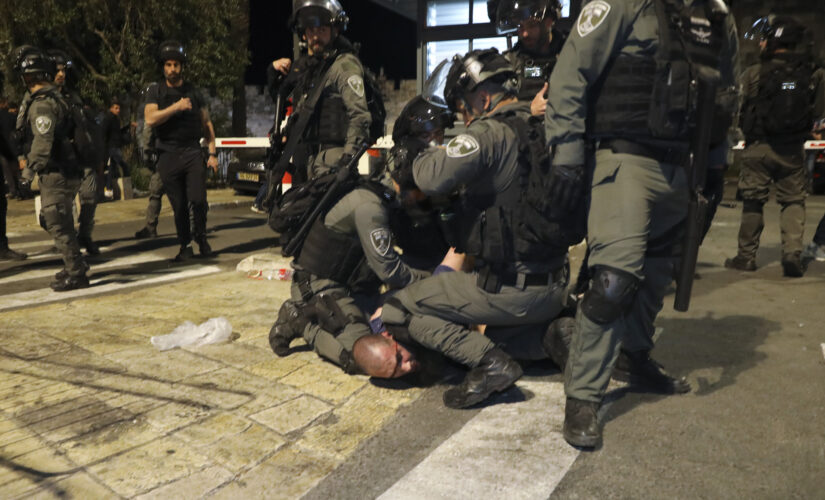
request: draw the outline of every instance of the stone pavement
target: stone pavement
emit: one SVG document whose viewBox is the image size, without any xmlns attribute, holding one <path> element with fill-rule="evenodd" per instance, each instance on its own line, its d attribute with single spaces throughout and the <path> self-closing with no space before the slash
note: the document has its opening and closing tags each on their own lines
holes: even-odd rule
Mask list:
<svg viewBox="0 0 825 500">
<path fill-rule="evenodd" d="M 287 282 L 249 278 L 245 272 L 223 271 L 213 275 L 120 293 L 0 312 L 0 498 L 296 498 L 308 491 L 350 455 L 360 443 L 378 431 L 400 406 L 412 403 L 423 392 L 419 389 L 397 390 L 375 387 L 366 376 L 348 376 L 295 341 L 296 353 L 278 359 L 269 348 L 267 334 L 282 301 L 289 293 Z M 234 339 L 224 344 L 159 352 L 150 344 L 150 337 L 168 333 L 187 319 L 197 324 L 222 315 L 232 323 Z M 140 221 L 146 198 L 103 204 L 98 210 L 97 223 Z M 31 209 L 16 204 L 29 202 L 11 202 L 17 212 L 9 219 L 18 235 L 38 231 Z M 230 192 L 209 192 L 210 200 L 241 204 Z"/>
</svg>

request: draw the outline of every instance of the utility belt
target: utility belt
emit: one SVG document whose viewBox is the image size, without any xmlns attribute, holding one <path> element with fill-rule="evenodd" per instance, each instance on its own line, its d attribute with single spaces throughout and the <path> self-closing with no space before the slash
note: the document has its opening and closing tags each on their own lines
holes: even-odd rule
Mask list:
<svg viewBox="0 0 825 500">
<path fill-rule="evenodd" d="M 649 158 L 661 163 L 681 165 L 686 165 L 690 152 L 686 145 L 672 146 L 665 146 L 645 144 L 624 139 L 606 139 L 600 141 L 598 149 L 609 149 L 615 153 L 621 153 L 634 155 Z"/>
<path fill-rule="evenodd" d="M 565 264 L 553 271 L 545 273 L 528 273 L 501 271 L 497 271 L 488 265 L 483 267 L 478 271 L 477 286 L 489 293 L 498 293 L 503 286 L 513 286 L 522 290 L 529 286 L 550 286 L 557 283 L 567 282 L 569 271 L 568 266 Z"/>
</svg>

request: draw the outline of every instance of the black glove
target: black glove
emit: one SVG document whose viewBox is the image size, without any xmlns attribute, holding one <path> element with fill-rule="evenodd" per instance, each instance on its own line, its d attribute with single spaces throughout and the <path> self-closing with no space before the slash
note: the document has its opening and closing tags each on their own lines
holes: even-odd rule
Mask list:
<svg viewBox="0 0 825 500">
<path fill-rule="evenodd" d="M 585 177 L 583 165 L 552 165 L 549 174 L 549 195 L 552 203 L 556 206 L 566 210 L 572 210 L 576 208 L 584 193 L 585 189 Z"/>
<path fill-rule="evenodd" d="M 20 199 L 30 199 L 34 197 L 31 187 L 31 183 L 28 179 L 20 178 L 18 181 L 18 190 Z"/>
</svg>

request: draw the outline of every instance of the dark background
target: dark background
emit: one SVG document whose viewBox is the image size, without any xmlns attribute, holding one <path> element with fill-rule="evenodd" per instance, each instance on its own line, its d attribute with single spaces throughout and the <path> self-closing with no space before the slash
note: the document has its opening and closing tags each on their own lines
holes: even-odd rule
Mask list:
<svg viewBox="0 0 825 500">
<path fill-rule="evenodd" d="M 382 68 L 389 80 L 412 79 L 416 77 L 415 53 L 416 47 L 416 27 L 415 22 L 367 0 L 341 0 L 342 5 L 350 20 L 349 26 L 344 35 L 352 41 L 362 44 L 360 55 L 362 62 L 377 74 Z M 252 85 L 262 85 L 266 83 L 266 66 L 279 57 L 292 57 L 293 35 L 289 25 L 292 2 L 287 0 L 250 0 L 250 41 L 251 63 L 246 74 L 246 83 Z"/>
</svg>

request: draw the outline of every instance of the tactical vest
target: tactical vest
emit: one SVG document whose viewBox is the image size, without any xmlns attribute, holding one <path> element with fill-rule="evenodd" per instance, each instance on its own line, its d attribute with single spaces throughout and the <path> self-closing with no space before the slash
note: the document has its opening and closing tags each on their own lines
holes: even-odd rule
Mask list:
<svg viewBox="0 0 825 500">
<path fill-rule="evenodd" d="M 203 133 L 203 126 L 201 112 L 202 103 L 193 86 L 187 82 L 176 88 L 169 88 L 164 80 L 157 83 L 158 101 L 158 110 L 162 110 L 172 105 L 184 96 L 191 99 L 192 109 L 176 113 L 165 122 L 153 128 L 157 138 L 161 144 L 169 144 L 179 146 L 198 146 Z"/>
<path fill-rule="evenodd" d="M 512 50 L 504 54 L 513 66 L 518 75 L 519 83 L 518 100 L 530 102 L 549 80 L 550 75 L 556 63 L 564 38 L 561 33 L 554 29 L 553 36 L 549 49 L 549 54 L 545 55 L 532 54 L 521 47 L 519 42 Z"/>
<path fill-rule="evenodd" d="M 29 118 L 29 113 L 35 101 L 50 98 L 57 103 L 59 111 L 58 121 L 54 125 L 55 129 L 49 158 L 44 172 L 60 171 L 65 174 L 74 175 L 80 172 L 77 163 L 77 157 L 70 139 L 72 135 L 72 125 L 69 115 L 69 106 L 58 90 L 53 87 L 47 87 L 32 94 L 28 103 L 24 103 L 25 108 L 22 123 L 22 130 L 17 130 L 22 138 L 22 149 L 27 155 L 31 150 L 34 134 Z"/>
<path fill-rule="evenodd" d="M 473 197 L 461 196 L 453 202 L 451 210 L 442 213 L 442 220 L 449 243 L 458 250 L 479 258 L 495 270 L 511 271 L 515 263 L 547 263 L 552 268 L 558 267 L 567 253 L 569 245 L 577 243 L 583 236 L 583 232 L 574 228 L 577 222 L 573 214 L 563 213 L 551 214 L 538 208 L 529 202 L 530 171 L 540 169 L 538 151 L 546 151 L 542 122 L 537 117 L 532 124 L 512 111 L 495 114 L 490 118 L 503 124 L 513 131 L 517 138 L 519 174 L 503 192 L 483 197 Z M 544 167 L 549 169 L 549 159 L 545 152 Z M 546 190 L 540 195 L 546 199 Z"/>
<path fill-rule="evenodd" d="M 653 58 L 622 54 L 613 58 L 594 88 L 593 96 L 595 101 L 588 107 L 591 111 L 592 136 L 596 138 L 622 138 L 633 140 L 655 139 L 685 143 L 689 138 L 689 123 L 696 99 L 693 81 L 700 65 L 718 70 L 725 36 L 724 19 L 710 19 L 706 2 L 696 2 L 688 8 L 678 0 L 654 0 L 653 4 L 657 15 L 659 37 L 657 50 Z M 729 118 L 727 126 L 723 123 L 714 128 L 711 144 L 721 143 L 730 124 Z M 726 116 L 721 110 L 717 110 L 716 116 Z"/>
</svg>

